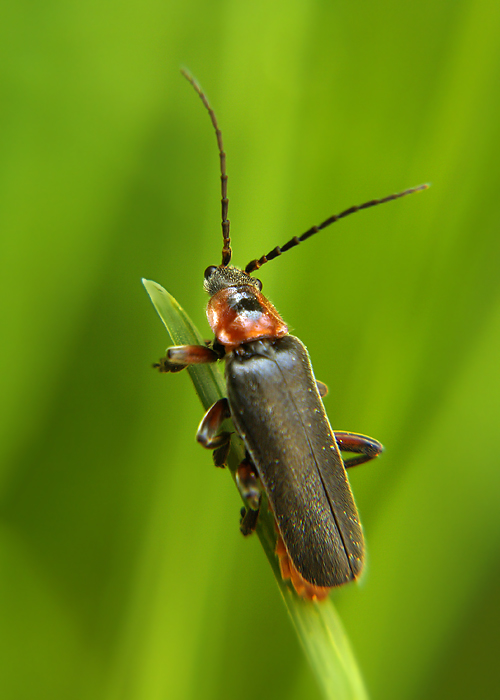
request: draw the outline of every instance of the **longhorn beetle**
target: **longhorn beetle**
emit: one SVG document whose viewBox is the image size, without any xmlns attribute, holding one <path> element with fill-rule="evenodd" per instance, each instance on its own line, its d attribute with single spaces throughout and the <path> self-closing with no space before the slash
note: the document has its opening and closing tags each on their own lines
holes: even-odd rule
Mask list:
<svg viewBox="0 0 500 700">
<path fill-rule="evenodd" d="M 228 219 L 226 156 L 216 117 L 205 95 L 193 77 L 183 69 L 183 74 L 200 97 L 209 115 L 216 134 L 220 160 L 223 246 L 221 265 L 208 267 L 204 274 L 204 287 L 210 296 L 206 315 L 216 339 L 205 346 L 190 345 L 170 347 L 156 366 L 162 372 L 176 372 L 189 365 L 224 360 L 227 397 L 219 400 L 207 411 L 198 428 L 197 439 L 204 447 L 214 450 L 214 462 L 223 467 L 229 451 L 231 433 L 222 430 L 223 421 L 230 418 L 245 447 L 246 455 L 236 472 L 236 481 L 246 506 L 242 511 L 241 530 L 246 536 L 256 528 L 263 490 L 274 517 L 277 534 L 276 550 L 283 579 L 290 578 L 297 593 L 307 599 L 324 599 L 332 588 L 356 579 L 361 573 L 364 555 L 363 533 L 345 469 L 376 458 L 384 448 L 377 440 L 356 433 L 332 431 L 322 403 L 327 387 L 315 379 L 306 348 L 299 339 L 289 334 L 287 326 L 274 307 L 261 293 L 263 283 L 251 275 L 259 268 L 333 223 L 353 213 L 426 189 L 426 184 L 346 209 L 248 264 L 244 270 L 231 266 L 230 223 Z M 343 461 L 340 450 L 352 454 Z"/>
</svg>

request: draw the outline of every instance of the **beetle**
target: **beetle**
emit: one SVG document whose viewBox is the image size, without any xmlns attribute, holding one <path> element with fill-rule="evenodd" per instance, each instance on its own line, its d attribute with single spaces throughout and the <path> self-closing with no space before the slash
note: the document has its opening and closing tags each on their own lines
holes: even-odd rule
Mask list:
<svg viewBox="0 0 500 700">
<path fill-rule="evenodd" d="M 333 223 L 353 213 L 426 189 L 426 184 L 346 209 L 248 264 L 244 270 L 230 265 L 232 254 L 228 213 L 226 158 L 218 122 L 205 94 L 192 76 L 183 69 L 183 74 L 200 97 L 209 115 L 216 134 L 220 163 L 223 247 L 221 265 L 208 267 L 204 274 L 204 289 L 210 295 L 206 316 L 216 338 L 205 346 L 191 345 L 169 347 L 165 356 L 155 366 L 160 372 L 177 372 L 190 365 L 224 361 L 227 396 L 219 400 L 207 411 L 198 428 L 197 439 L 204 447 L 213 450 L 215 465 L 224 466 L 229 450 L 231 433 L 222 429 L 224 421 L 230 418 L 245 447 L 245 457 L 236 471 L 236 481 L 244 502 L 240 529 L 246 536 L 255 530 L 264 492 L 275 520 L 277 535 L 276 553 L 283 579 L 290 579 L 297 593 L 308 600 L 322 600 L 331 589 L 358 578 L 363 567 L 364 541 L 359 517 L 345 469 L 376 458 L 383 450 L 381 443 L 365 435 L 332 430 L 321 400 L 327 392 L 326 386 L 315 379 L 307 350 L 299 339 L 289 334 L 287 326 L 273 305 L 262 295 L 262 282 L 251 275 L 259 268 Z M 343 461 L 341 451 L 351 454 Z"/>
</svg>

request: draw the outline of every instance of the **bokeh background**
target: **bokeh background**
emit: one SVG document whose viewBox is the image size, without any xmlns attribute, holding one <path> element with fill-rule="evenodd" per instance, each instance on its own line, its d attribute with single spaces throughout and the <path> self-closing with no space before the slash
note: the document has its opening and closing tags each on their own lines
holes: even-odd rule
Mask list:
<svg viewBox="0 0 500 700">
<path fill-rule="evenodd" d="M 215 138 L 202 104 L 178 71 L 185 64 L 201 82 L 218 115 L 227 149 L 234 261 L 241 265 L 350 205 L 431 180 L 430 191 L 347 218 L 261 270 L 264 289 L 310 351 L 318 378 L 331 387 L 325 403 L 334 427 L 372 434 L 387 446 L 383 458 L 350 473 L 370 551 L 363 581 L 333 594 L 373 699 L 493 698 L 498 692 L 500 556 L 500 460 L 498 449 L 500 378 L 499 84 L 500 66 L 500 5 L 490 0 L 423 0 L 419 3 L 307 0 L 86 2 L 51 0 L 36 4 L 21 0 L 3 7 L 0 34 L 2 100 L 0 138 L 2 357 L 0 587 L 0 696 L 6 700 L 147 700 L 320 698 L 257 540 L 243 540 L 238 531 L 239 498 L 228 474 L 215 468 L 193 438 L 202 412 L 187 375 L 159 376 L 150 367 L 170 342 L 139 280 L 144 276 L 165 285 L 209 337 L 204 315 L 203 270 L 220 259 L 220 196 Z"/>
</svg>

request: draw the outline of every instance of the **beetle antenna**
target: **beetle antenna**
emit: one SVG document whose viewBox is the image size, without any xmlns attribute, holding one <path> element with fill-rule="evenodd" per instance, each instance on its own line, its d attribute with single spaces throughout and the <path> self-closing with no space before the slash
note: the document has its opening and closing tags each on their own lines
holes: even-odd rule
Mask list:
<svg viewBox="0 0 500 700">
<path fill-rule="evenodd" d="M 221 266 L 224 267 L 228 265 L 231 259 L 230 232 L 230 222 L 227 217 L 228 213 L 227 182 L 228 177 L 226 171 L 226 156 L 223 145 L 222 133 L 219 128 L 216 116 L 206 96 L 197 82 L 191 74 L 186 69 L 181 69 L 181 73 L 191 84 L 201 99 L 209 115 L 216 134 L 217 141 L 220 159 L 221 185 L 222 226 L 223 241 L 222 258 Z"/>
<path fill-rule="evenodd" d="M 249 274 L 258 269 L 264 264 L 277 257 L 317 233 L 331 224 L 353 213 L 409 195 L 429 188 L 430 184 L 423 184 L 398 193 L 393 194 L 381 199 L 374 199 L 357 206 L 353 206 L 338 214 L 330 217 L 317 226 L 312 227 L 299 237 L 294 237 L 281 247 L 277 246 L 267 254 L 258 259 L 252 261 L 245 267 L 245 272 Z"/>
</svg>

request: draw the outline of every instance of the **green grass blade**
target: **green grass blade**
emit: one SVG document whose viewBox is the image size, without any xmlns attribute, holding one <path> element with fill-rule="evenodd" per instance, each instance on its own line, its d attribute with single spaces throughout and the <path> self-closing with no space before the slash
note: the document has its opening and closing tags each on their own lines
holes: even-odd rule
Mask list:
<svg viewBox="0 0 500 700">
<path fill-rule="evenodd" d="M 367 694 L 347 637 L 334 607 L 329 599 L 319 603 L 313 603 L 299 598 L 291 587 L 281 579 L 278 561 L 274 553 L 276 539 L 273 520 L 267 507 L 261 507 L 257 533 L 270 564 L 302 646 L 326 698 L 338 700 L 366 700 Z M 202 337 L 178 302 L 165 290 L 155 282 L 143 279 L 143 283 L 174 344 L 204 344 Z M 224 380 L 214 365 L 206 364 L 187 368 L 205 411 L 225 393 Z M 233 439 L 228 464 L 232 477 L 244 456 L 244 448 L 240 441 Z"/>
</svg>

